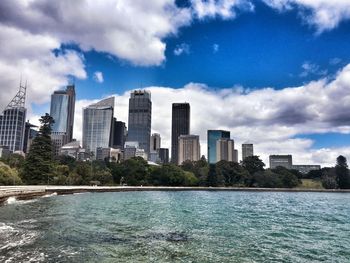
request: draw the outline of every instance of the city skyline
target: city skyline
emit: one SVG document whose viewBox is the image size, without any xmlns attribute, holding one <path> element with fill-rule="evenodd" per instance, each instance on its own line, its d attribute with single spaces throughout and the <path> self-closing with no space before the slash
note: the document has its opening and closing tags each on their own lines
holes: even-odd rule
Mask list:
<svg viewBox="0 0 350 263">
<path fill-rule="evenodd" d="M 191 133 L 200 135 L 202 154 L 206 155 L 206 131 L 212 129 L 229 130 L 237 146 L 248 140 L 254 143 L 254 152 L 267 163 L 269 154 L 292 154 L 297 163 L 332 165 L 338 153 L 350 158 L 350 106 L 348 102 L 350 86 L 349 23 L 349 15 L 342 11 L 350 9 L 350 4 L 343 1 L 268 1 L 228 1 L 226 6 L 223 1 L 171 1 L 157 2 L 149 1 L 147 14 L 139 4 L 128 5 L 123 1 L 118 1 L 119 7 L 113 7 L 103 0 L 98 7 L 85 1 L 74 3 L 63 1 L 56 4 L 44 1 L 39 5 L 36 0 L 26 4 L 20 1 L 3 0 L 0 5 L 7 15 L 0 22 L 0 39 L 6 43 L 0 53 L 1 95 L 0 102 L 1 112 L 15 94 L 20 76 L 28 80 L 27 119 L 38 126 L 38 117 L 49 110 L 50 96 L 52 92 L 63 88 L 73 80 L 76 86 L 77 98 L 75 117 L 74 139 L 82 140 L 82 108 L 112 95 L 116 95 L 115 116 L 119 120 L 127 123 L 128 97 L 131 91 L 141 89 L 151 90 L 153 109 L 151 132 L 161 134 L 163 147 L 170 148 L 171 124 L 171 103 L 185 101 L 191 103 Z M 138 17 L 143 17 L 142 25 L 119 12 L 121 7 Z M 91 25 L 91 18 L 85 15 L 94 13 L 102 23 Z M 84 22 L 77 33 L 75 25 L 77 19 Z M 122 26 L 125 22 L 132 25 L 133 30 Z M 87 12 L 75 12 L 81 9 Z M 131 45 L 125 45 L 127 39 Z M 154 24 L 155 20 L 162 23 Z"/>
</svg>

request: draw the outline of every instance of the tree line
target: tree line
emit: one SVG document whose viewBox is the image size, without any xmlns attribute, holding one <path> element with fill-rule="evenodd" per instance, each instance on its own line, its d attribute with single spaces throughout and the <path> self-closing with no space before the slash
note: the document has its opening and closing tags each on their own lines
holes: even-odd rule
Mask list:
<svg viewBox="0 0 350 263">
<path fill-rule="evenodd" d="M 311 171 L 307 174 L 303 174 L 296 170 L 290 170 L 283 167 L 278 167 L 274 169 L 265 169 L 265 163 L 257 156 L 246 157 L 240 164 L 235 162 L 221 161 L 215 164 L 209 164 L 204 157 L 195 162 L 185 161 L 182 165 L 166 164 L 156 166 L 150 165 L 143 159 L 139 157 L 126 160 L 119 163 L 106 161 L 78 161 L 68 156 L 60 156 L 54 157 L 51 136 L 52 117 L 47 114 L 40 119 L 41 124 L 38 135 L 33 141 L 29 152 L 25 158 L 17 154 L 12 154 L 0 160 L 0 185 L 31 184 L 74 185 L 124 185 L 137 186 L 141 185 L 160 186 L 210 186 L 280 188 L 292 188 L 300 186 L 303 179 L 312 179 L 321 181 L 324 188 L 331 189 L 350 189 L 350 174 L 346 158 L 342 156 L 338 156 L 336 166 L 319 170 Z"/>
</svg>

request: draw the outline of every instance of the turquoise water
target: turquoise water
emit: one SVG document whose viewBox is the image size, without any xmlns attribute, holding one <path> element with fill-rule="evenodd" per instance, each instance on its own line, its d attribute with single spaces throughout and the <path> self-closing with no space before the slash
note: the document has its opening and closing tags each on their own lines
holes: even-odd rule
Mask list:
<svg viewBox="0 0 350 263">
<path fill-rule="evenodd" d="M 0 207 L 0 262 L 77 262 L 350 262 L 350 194 L 322 193 L 229 192 L 220 192 L 193 191 L 189 192 L 137 192 L 115 193 L 90 193 L 62 196 L 54 196 L 28 201 L 19 201 Z"/>
</svg>

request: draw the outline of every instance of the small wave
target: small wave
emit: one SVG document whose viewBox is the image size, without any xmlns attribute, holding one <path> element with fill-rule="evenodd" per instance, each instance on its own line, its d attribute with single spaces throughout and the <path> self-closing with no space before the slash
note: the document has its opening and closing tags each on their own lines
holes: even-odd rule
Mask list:
<svg viewBox="0 0 350 263">
<path fill-rule="evenodd" d="M 5 202 L 6 205 L 15 204 L 23 204 L 32 203 L 36 201 L 36 199 L 23 200 L 19 200 L 15 197 L 9 197 Z"/>
<path fill-rule="evenodd" d="M 6 201 L 5 203 L 7 204 L 11 204 L 16 203 L 17 200 L 16 197 L 9 197 Z"/>
<path fill-rule="evenodd" d="M 0 223 L 0 233 L 5 232 L 6 232 L 14 230 L 14 228 L 10 226 L 5 224 L 6 223 Z"/>
<path fill-rule="evenodd" d="M 48 194 L 41 197 L 43 198 L 52 197 L 53 196 L 57 196 L 57 193 L 55 192 L 51 194 Z"/>
</svg>

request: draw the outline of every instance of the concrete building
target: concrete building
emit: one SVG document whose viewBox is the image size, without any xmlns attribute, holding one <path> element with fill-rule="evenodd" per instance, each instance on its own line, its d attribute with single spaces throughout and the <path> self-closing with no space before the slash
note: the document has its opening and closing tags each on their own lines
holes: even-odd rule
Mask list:
<svg viewBox="0 0 350 263">
<path fill-rule="evenodd" d="M 179 153 L 178 145 L 179 141 L 179 137 L 182 135 L 189 135 L 190 133 L 190 104 L 188 103 L 173 103 L 172 106 L 172 122 L 171 145 L 171 159 L 172 163 L 177 164 L 179 163 L 178 159 Z"/>
<path fill-rule="evenodd" d="M 114 97 L 110 97 L 89 106 L 83 109 L 83 147 L 88 151 L 93 153 L 94 158 L 96 158 L 96 152 L 97 148 L 110 148 L 112 140 L 112 131 L 114 108 Z"/>
<path fill-rule="evenodd" d="M 139 142 L 135 141 L 127 141 L 125 142 L 124 151 L 124 160 L 127 160 L 134 157 L 141 157 L 146 160 L 148 160 L 148 155 L 145 151 L 144 149 L 140 148 Z"/>
<path fill-rule="evenodd" d="M 238 163 L 238 150 L 236 149 L 234 149 L 233 154 L 233 162 L 234 162 Z"/>
<path fill-rule="evenodd" d="M 254 156 L 254 152 L 253 145 L 252 143 L 246 143 L 242 144 L 242 161 L 247 157 Z"/>
<path fill-rule="evenodd" d="M 75 104 L 75 85 L 68 85 L 66 90 L 62 90 L 56 91 L 51 95 L 51 100 L 50 115 L 54 120 L 52 127 L 51 139 L 52 138 L 54 149 L 54 154 L 58 155 L 62 146 L 72 141 L 73 131 L 74 118 Z"/>
<path fill-rule="evenodd" d="M 147 154 L 150 152 L 151 127 L 152 109 L 151 95 L 150 92 L 143 90 L 137 90 L 130 93 L 129 103 L 128 132 L 127 141 L 135 141 L 139 142 L 139 148 L 144 149 Z"/>
<path fill-rule="evenodd" d="M 292 169 L 292 155 L 270 155 L 269 158 L 270 168 L 273 169 L 279 166 L 280 166 L 284 167 L 288 169 Z"/>
<path fill-rule="evenodd" d="M 20 83 L 19 90 L 15 96 L 7 106 L 0 117 L 0 146 L 4 146 L 8 147 L 9 151 L 14 152 L 23 152 L 24 144 L 25 127 L 26 113 L 25 103 L 26 91 L 26 86 L 24 86 Z"/>
<path fill-rule="evenodd" d="M 156 152 L 161 146 L 161 139 L 160 134 L 156 133 L 153 133 L 151 137 L 151 144 L 150 142 L 151 147 L 150 150 L 154 152 Z"/>
<path fill-rule="evenodd" d="M 234 150 L 234 141 L 231 139 L 223 138 L 216 140 L 216 159 L 215 157 L 216 162 L 223 160 L 231 162 L 235 161 Z"/>
<path fill-rule="evenodd" d="M 300 172 L 304 174 L 306 174 L 311 171 L 314 170 L 320 170 L 321 168 L 321 166 L 319 165 L 292 165 L 292 169 L 298 170 Z"/>
<path fill-rule="evenodd" d="M 60 148 L 60 155 L 68 156 L 72 157 L 76 159 L 78 159 L 78 155 L 81 149 L 80 142 L 78 141 L 73 141 L 64 145 Z"/>
<path fill-rule="evenodd" d="M 11 153 L 11 151 L 10 151 L 8 146 L 0 146 L 0 158 L 3 158 L 9 156 Z"/>
<path fill-rule="evenodd" d="M 230 139 L 230 133 L 229 131 L 219 130 L 208 130 L 207 133 L 207 139 L 208 153 L 207 151 L 208 157 L 208 163 L 210 164 L 214 164 L 219 161 L 217 158 L 217 140 L 222 139 Z"/>
<path fill-rule="evenodd" d="M 198 161 L 200 158 L 200 147 L 199 136 L 197 135 L 181 135 L 179 136 L 178 149 L 178 163 L 176 164 L 180 165 L 185 161 L 189 160 L 190 161 Z"/>
</svg>

